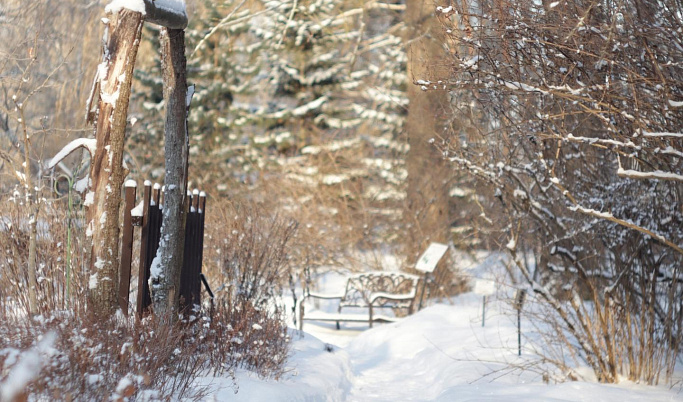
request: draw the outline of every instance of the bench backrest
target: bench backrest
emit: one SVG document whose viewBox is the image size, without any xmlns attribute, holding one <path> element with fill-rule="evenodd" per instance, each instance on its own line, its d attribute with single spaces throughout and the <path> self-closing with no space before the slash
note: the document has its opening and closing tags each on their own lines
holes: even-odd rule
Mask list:
<svg viewBox="0 0 683 402">
<path fill-rule="evenodd" d="M 398 272 L 375 271 L 364 273 L 354 275 L 348 278 L 344 295 L 339 306 L 358 307 L 368 307 L 374 295 L 381 293 L 395 295 L 415 295 L 419 277 L 414 275 Z M 383 306 L 390 307 L 394 304 L 398 305 L 406 302 L 395 303 L 389 300 L 383 300 L 381 304 Z"/>
</svg>

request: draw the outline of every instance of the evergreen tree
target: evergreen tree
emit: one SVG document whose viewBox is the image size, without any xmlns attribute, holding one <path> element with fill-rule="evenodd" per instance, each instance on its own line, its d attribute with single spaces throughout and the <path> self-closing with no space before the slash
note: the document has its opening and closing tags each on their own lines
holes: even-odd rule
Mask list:
<svg viewBox="0 0 683 402">
<path fill-rule="evenodd" d="M 400 138 L 407 106 L 405 65 L 406 60 L 399 24 L 402 5 L 376 2 L 319 0 L 313 1 L 228 1 L 221 5 L 205 0 L 199 4 L 188 31 L 188 82 L 197 85 L 190 116 L 190 179 L 193 185 L 216 190 L 214 194 L 233 195 L 248 189 L 250 198 L 267 203 L 276 199 L 279 205 L 302 204 L 305 208 L 296 212 L 299 219 L 310 224 L 310 234 L 327 234 L 334 229 L 335 237 L 353 241 L 367 236 L 367 227 L 393 231 L 392 220 L 400 218 L 398 208 L 404 198 L 403 188 L 405 179 L 404 156 L 408 146 Z M 159 143 L 162 131 L 158 111 L 162 108 L 158 66 L 137 73 L 141 82 L 142 124 L 136 124 L 135 138 L 141 139 L 134 148 L 143 172 L 153 172 L 163 165 L 157 152 L 143 150 L 142 145 Z"/>
</svg>

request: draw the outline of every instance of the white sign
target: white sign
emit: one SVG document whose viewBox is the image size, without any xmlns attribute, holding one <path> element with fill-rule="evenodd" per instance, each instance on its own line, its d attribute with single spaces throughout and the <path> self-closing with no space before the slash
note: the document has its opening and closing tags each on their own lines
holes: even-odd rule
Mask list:
<svg viewBox="0 0 683 402">
<path fill-rule="evenodd" d="M 426 250 L 418 260 L 414 269 L 424 272 L 433 272 L 436 266 L 448 249 L 448 246 L 443 244 L 437 243 L 431 243 L 427 250 Z"/>
<path fill-rule="evenodd" d="M 495 281 L 488 279 L 476 279 L 473 290 L 475 294 L 483 296 L 487 296 L 495 293 Z"/>
</svg>

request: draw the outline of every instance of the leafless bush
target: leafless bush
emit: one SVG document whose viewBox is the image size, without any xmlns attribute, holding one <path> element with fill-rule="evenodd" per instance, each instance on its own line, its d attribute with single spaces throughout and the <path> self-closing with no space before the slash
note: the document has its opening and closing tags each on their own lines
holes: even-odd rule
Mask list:
<svg viewBox="0 0 683 402">
<path fill-rule="evenodd" d="M 37 222 L 37 241 L 36 250 L 37 284 L 36 291 L 39 313 L 44 314 L 54 311 L 69 309 L 79 312 L 86 308 L 82 302 L 87 286 L 87 277 L 85 273 L 83 245 L 85 240 L 79 208 L 75 205 L 70 206 L 60 200 L 45 202 Z M 30 310 L 27 289 L 29 285 L 27 271 L 29 254 L 28 249 L 30 234 L 29 218 L 26 206 L 20 198 L 12 197 L 0 199 L 4 208 L 3 215 L 0 219 L 0 264 L 0 290 L 3 298 L 10 298 L 15 305 L 28 314 Z"/>
<path fill-rule="evenodd" d="M 95 323 L 79 318 L 68 312 L 28 319 L 24 318 L 3 317 L 5 323 L 12 324 L 2 327 L 2 353 L 0 359 L 5 369 L 0 376 L 0 389 L 6 390 L 13 379 L 13 369 L 21 370 L 22 359 L 27 359 L 43 338 L 49 337 L 53 340 L 42 352 L 40 365 L 25 373 L 31 375 L 20 394 L 47 397 L 59 400 L 98 400 L 131 398 L 153 400 L 184 397 L 200 397 L 206 390 L 192 387 L 195 378 L 210 369 L 208 356 L 202 352 L 207 345 L 195 339 L 194 326 L 169 326 L 162 321 L 150 318 L 140 323 L 121 319 Z M 21 395 L 2 394 L 4 400 L 14 400 Z"/>
<path fill-rule="evenodd" d="M 615 382 L 620 374 L 652 384 L 670 376 L 679 353 L 683 319 L 681 273 L 682 261 L 681 167 L 680 126 L 682 119 L 683 82 L 680 4 L 671 1 L 547 2 L 493 0 L 442 5 L 436 11 L 444 25 L 452 70 L 450 77 L 428 77 L 418 84 L 427 89 L 451 89 L 452 108 L 451 135 L 435 142 L 452 163 L 474 178 L 484 213 L 478 223 L 504 235 L 519 274 L 550 308 L 549 318 L 577 359 L 587 362 L 601 381 Z M 532 259 L 522 258 L 530 251 Z"/>
<path fill-rule="evenodd" d="M 254 372 L 263 377 L 278 378 L 283 374 L 284 364 L 288 355 L 290 339 L 282 310 L 259 310 L 245 302 L 241 306 L 230 309 L 226 304 L 219 304 L 209 327 L 209 334 L 213 341 L 210 348 L 204 348 L 205 352 L 210 355 L 212 365 L 218 373 L 232 373 L 233 368 L 244 368 Z"/>
<path fill-rule="evenodd" d="M 288 354 L 289 339 L 282 310 L 273 303 L 273 297 L 289 279 L 285 248 L 296 227 L 293 223 L 245 213 L 244 227 L 235 223 L 209 222 L 209 227 L 238 229 L 251 236 L 233 244 L 240 249 L 226 254 L 258 268 L 238 277 L 245 282 L 252 281 L 243 293 L 235 293 L 233 299 L 223 299 L 210 317 L 197 312 L 176 325 L 171 325 L 161 318 L 149 317 L 141 322 L 120 318 L 94 323 L 86 310 L 85 293 L 88 283 L 81 252 L 84 239 L 83 227 L 74 218 L 71 224 L 70 275 L 67 280 L 66 267 L 68 216 L 78 218 L 78 213 L 65 211 L 66 205 L 60 202 L 46 202 L 40 217 L 37 250 L 39 315 L 31 318 L 26 295 L 27 279 L 25 269 L 27 255 L 25 245 L 28 239 L 25 211 L 21 203 L 3 200 L 8 207 L 0 225 L 0 264 L 2 268 L 0 308 L 0 368 L 0 389 L 14 381 L 13 372 L 22 372 L 22 362 L 45 361 L 30 367 L 32 375 L 21 389 L 21 394 L 71 400 L 102 400 L 110 398 L 163 399 L 183 397 L 200 398 L 207 390 L 191 385 L 201 375 L 232 375 L 235 368 L 246 368 L 266 377 L 280 377 Z M 50 345 L 43 345 L 42 338 L 54 338 Z M 252 247 L 246 252 L 241 248 Z"/>
<path fill-rule="evenodd" d="M 245 206 L 235 207 L 229 206 L 221 211 L 220 225 L 210 226 L 206 230 L 213 230 L 211 237 L 213 243 L 210 247 L 221 270 L 213 275 L 219 279 L 224 297 L 231 309 L 236 307 L 240 308 L 248 304 L 258 309 L 266 307 L 272 303 L 274 298 L 288 283 L 291 272 L 288 257 L 288 248 L 295 235 L 298 226 L 296 222 L 269 215 L 257 207 Z"/>
<path fill-rule="evenodd" d="M 269 215 L 266 211 L 258 207 L 225 205 L 214 207 L 214 219 L 207 218 L 206 272 L 216 291 L 216 315 L 221 317 L 222 323 L 216 323 L 214 328 L 226 342 L 217 349 L 217 353 L 235 356 L 236 365 L 251 369 L 264 376 L 278 376 L 286 359 L 289 339 L 286 332 L 285 312 L 276 300 L 289 286 L 293 279 L 290 261 L 290 249 L 294 241 L 298 225 L 295 221 Z"/>
</svg>

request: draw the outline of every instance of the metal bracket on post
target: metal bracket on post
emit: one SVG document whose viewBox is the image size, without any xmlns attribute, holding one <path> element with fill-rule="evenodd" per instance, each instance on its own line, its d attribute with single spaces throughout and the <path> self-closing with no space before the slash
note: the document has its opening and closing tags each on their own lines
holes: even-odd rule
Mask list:
<svg viewBox="0 0 683 402">
<path fill-rule="evenodd" d="M 188 18 L 184 8 L 182 11 L 177 9 L 172 6 L 167 4 L 169 0 L 144 0 L 145 8 L 145 21 L 148 22 L 172 29 L 185 29 L 188 24 Z"/>
</svg>

